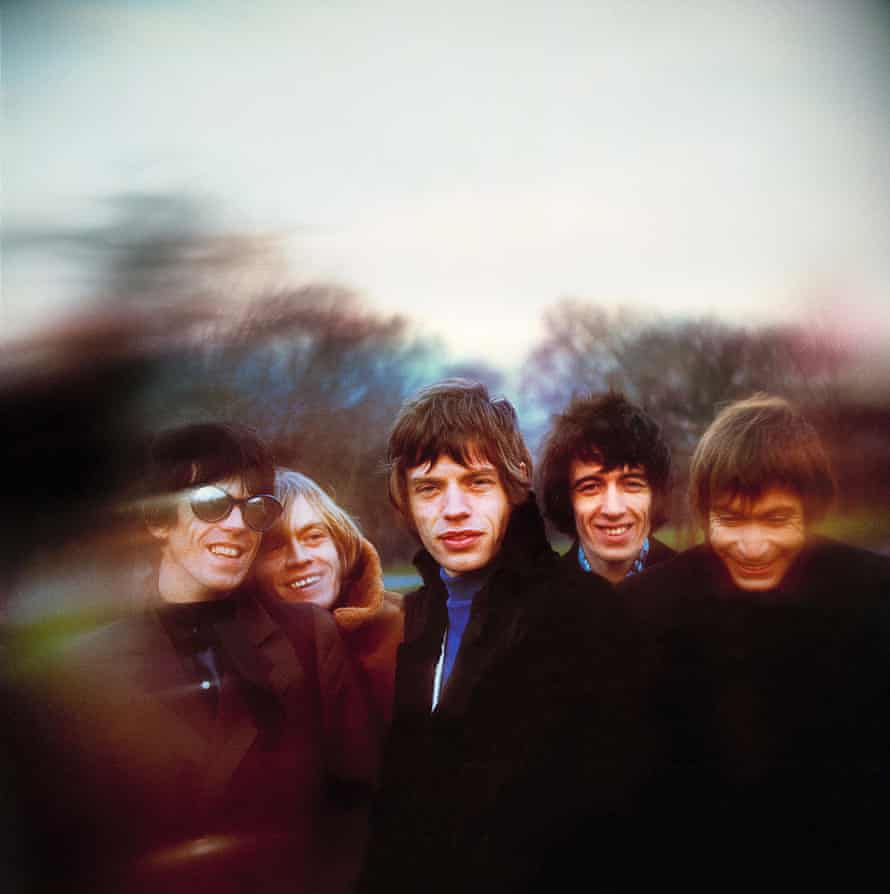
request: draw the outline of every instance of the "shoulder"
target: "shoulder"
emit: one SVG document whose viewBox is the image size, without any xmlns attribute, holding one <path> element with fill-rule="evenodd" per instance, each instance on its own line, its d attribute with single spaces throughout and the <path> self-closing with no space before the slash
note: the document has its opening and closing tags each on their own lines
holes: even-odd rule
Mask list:
<svg viewBox="0 0 890 894">
<path fill-rule="evenodd" d="M 86 668 L 98 665 L 125 663 L 128 658 L 142 654 L 152 647 L 161 633 L 158 621 L 146 612 L 139 611 L 64 638 L 50 657 L 50 662 L 60 667 Z"/>
<path fill-rule="evenodd" d="M 296 644 L 302 644 L 311 641 L 316 643 L 340 639 L 337 625 L 331 613 L 311 603 L 282 604 L 275 616 L 275 622 L 287 637 Z"/>
<path fill-rule="evenodd" d="M 808 579 L 824 583 L 834 583 L 858 587 L 866 586 L 885 591 L 890 583 L 890 557 L 870 550 L 822 537 L 814 537 L 807 546 L 805 572 Z"/>
<path fill-rule="evenodd" d="M 646 563 L 647 569 L 669 560 L 678 554 L 678 552 L 653 536 L 650 540 L 650 548 Z"/>
<path fill-rule="evenodd" d="M 683 552 L 677 553 L 658 563 L 648 567 L 640 574 L 627 578 L 616 586 L 616 590 L 620 597 L 631 602 L 644 603 L 648 600 L 657 600 L 674 599 L 700 592 L 712 578 L 714 557 L 710 549 L 703 545 L 698 545 Z"/>
</svg>

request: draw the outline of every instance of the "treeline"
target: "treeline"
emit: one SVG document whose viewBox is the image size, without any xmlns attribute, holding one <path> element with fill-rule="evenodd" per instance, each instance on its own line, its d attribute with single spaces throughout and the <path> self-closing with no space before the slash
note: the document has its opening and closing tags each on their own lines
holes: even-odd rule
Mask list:
<svg viewBox="0 0 890 894">
<path fill-rule="evenodd" d="M 851 372 L 862 359 L 830 330 L 813 326 L 743 327 L 712 319 L 650 318 L 624 311 L 610 312 L 593 302 L 563 300 L 546 311 L 542 337 L 516 369 L 503 369 L 486 362 L 455 362 L 437 342 L 417 336 L 410 320 L 377 313 L 347 288 L 319 284 L 271 289 L 256 278 L 270 255 L 262 241 L 208 236 L 204 220 L 186 201 L 139 196 L 119 197 L 120 214 L 110 227 L 79 235 L 75 244 L 91 246 L 99 273 L 92 310 L 6 352 L 0 386 L 7 437 L 7 470 L 24 470 L 9 486 L 16 525 L 8 547 L 28 550 L 54 525 L 63 538 L 87 511 L 93 524 L 101 524 L 101 507 L 110 499 L 124 499 L 139 467 L 138 447 L 154 430 L 196 418 L 233 419 L 253 425 L 271 442 L 279 463 L 294 466 L 315 478 L 355 515 L 387 564 L 410 559 L 415 543 L 397 524 L 385 497 L 384 449 L 389 427 L 402 401 L 423 385 L 453 374 L 478 379 L 514 402 L 534 456 L 552 418 L 576 394 L 616 387 L 648 409 L 663 425 L 676 459 L 672 520 L 682 528 L 687 516 L 683 493 L 688 460 L 695 443 L 721 403 L 760 390 L 780 393 L 804 405 L 822 431 L 836 460 L 842 509 L 865 507 L 886 512 L 890 506 L 890 403 L 860 401 L 849 389 Z M 41 487 L 54 511 L 52 520 L 31 515 L 34 486 Z M 417 316 L 427 312 L 419 295 Z"/>
<path fill-rule="evenodd" d="M 354 294 L 339 288 L 311 286 L 263 297 L 238 310 L 180 321 L 176 344 L 150 356 L 150 371 L 143 367 L 129 397 L 128 417 L 132 428 L 147 433 L 185 420 L 205 417 L 238 420 L 255 426 L 272 445 L 278 461 L 306 472 L 328 489 L 358 520 L 387 563 L 409 559 L 415 544 L 397 524 L 385 497 L 384 449 L 389 428 L 401 402 L 423 385 L 455 373 L 479 379 L 516 402 L 530 446 L 536 451 L 553 413 L 561 411 L 573 395 L 617 387 L 650 410 L 663 425 L 675 456 L 673 521 L 682 526 L 687 518 L 683 494 L 688 458 L 719 404 L 761 389 L 786 395 L 807 406 L 839 459 L 840 494 L 846 508 L 863 502 L 890 507 L 890 489 L 885 465 L 890 428 L 873 415 L 863 418 L 863 407 L 849 401 L 842 373 L 852 359 L 847 350 L 802 328 L 742 328 L 712 320 L 665 320 L 643 323 L 583 302 L 561 302 L 548 311 L 544 337 L 516 371 L 503 371 L 484 364 L 453 364 L 438 344 L 417 338 L 406 319 L 383 316 L 363 306 Z"/>
</svg>

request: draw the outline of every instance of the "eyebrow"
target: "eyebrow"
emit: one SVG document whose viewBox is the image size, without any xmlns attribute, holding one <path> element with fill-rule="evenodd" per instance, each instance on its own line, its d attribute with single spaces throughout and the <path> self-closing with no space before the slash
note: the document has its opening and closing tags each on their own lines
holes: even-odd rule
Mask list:
<svg viewBox="0 0 890 894">
<path fill-rule="evenodd" d="M 750 517 L 758 519 L 774 515 L 792 515 L 797 511 L 796 507 L 790 504 L 777 504 L 766 509 L 753 513 L 742 507 L 732 507 L 728 505 L 714 506 L 712 511 L 717 514 L 730 516 L 745 517 Z"/>
<path fill-rule="evenodd" d="M 458 477 L 462 481 L 470 478 L 482 475 L 497 475 L 497 471 L 495 467 L 491 465 L 471 468 L 463 467 L 467 470 Z M 439 483 L 445 480 L 445 476 L 427 473 L 417 475 L 412 478 L 409 472 L 409 485 L 420 483 Z"/>
<path fill-rule="evenodd" d="M 582 483 L 601 480 L 607 475 L 611 474 L 613 470 L 601 470 L 601 471 L 584 475 L 580 477 L 570 484 L 574 487 Z M 619 480 L 624 480 L 630 478 L 641 478 L 648 481 L 648 477 L 644 469 L 631 469 L 626 471 L 622 470 L 619 476 Z"/>
</svg>

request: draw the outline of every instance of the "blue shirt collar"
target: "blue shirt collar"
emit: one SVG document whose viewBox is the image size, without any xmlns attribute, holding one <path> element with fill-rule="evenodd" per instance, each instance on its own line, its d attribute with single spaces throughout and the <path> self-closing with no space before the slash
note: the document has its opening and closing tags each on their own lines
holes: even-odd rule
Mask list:
<svg viewBox="0 0 890 894">
<path fill-rule="evenodd" d="M 648 536 L 644 541 L 638 555 L 632 564 L 626 575 L 628 577 L 640 573 L 644 570 L 650 547 Z M 592 569 L 583 549 L 583 547 L 579 542 L 578 551 L 578 560 L 581 568 L 586 572 L 591 573 Z"/>
</svg>

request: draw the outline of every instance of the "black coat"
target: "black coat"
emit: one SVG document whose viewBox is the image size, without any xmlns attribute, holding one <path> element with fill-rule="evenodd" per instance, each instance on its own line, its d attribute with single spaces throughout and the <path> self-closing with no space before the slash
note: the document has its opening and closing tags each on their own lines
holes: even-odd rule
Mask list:
<svg viewBox="0 0 890 894">
<path fill-rule="evenodd" d="M 675 873 L 685 890 L 764 887 L 841 883 L 848 890 L 860 889 L 857 881 L 883 869 L 883 838 L 890 812 L 890 559 L 832 541 L 814 539 L 801 553 L 775 592 L 761 594 L 738 591 L 720 559 L 706 546 L 697 547 L 646 574 L 622 583 L 617 592 L 633 609 L 647 640 L 649 728 L 659 750 L 638 817 L 640 844 L 663 873 Z"/>
<path fill-rule="evenodd" d="M 353 796 L 368 795 L 376 767 L 368 733 L 367 711 L 331 616 L 313 606 L 298 606 L 284 629 L 253 602 L 241 598 L 213 624 L 222 666 L 217 711 L 213 715 L 155 611 L 142 611 L 80 637 L 63 654 L 19 677 L 15 698 L 20 708 L 14 751 L 21 756 L 21 810 L 31 818 L 33 874 L 43 873 L 48 890 L 110 892 L 291 892 L 322 876 L 346 889 L 339 868 L 330 876 L 331 855 L 318 859 L 331 827 L 352 826 Z M 361 842 L 342 841 L 339 857 L 350 851 L 355 875 Z M 322 890 L 339 890 L 333 882 Z"/>
<path fill-rule="evenodd" d="M 553 890 L 550 880 L 564 843 L 581 818 L 613 816 L 620 811 L 627 789 L 628 691 L 615 667 L 625 645 L 609 585 L 603 579 L 601 599 L 580 598 L 557 583 L 556 562 L 533 499 L 514 511 L 491 577 L 475 599 L 456 663 L 435 710 L 431 711 L 434 672 L 447 622 L 446 595 L 436 562 L 424 551 L 415 559 L 425 585 L 405 598 L 405 638 L 398 655 L 394 720 L 384 761 L 383 786 L 372 818 L 372 843 L 361 890 L 379 892 L 423 891 L 502 892 Z M 596 852 L 608 859 L 607 848 L 599 841 Z"/>
</svg>

